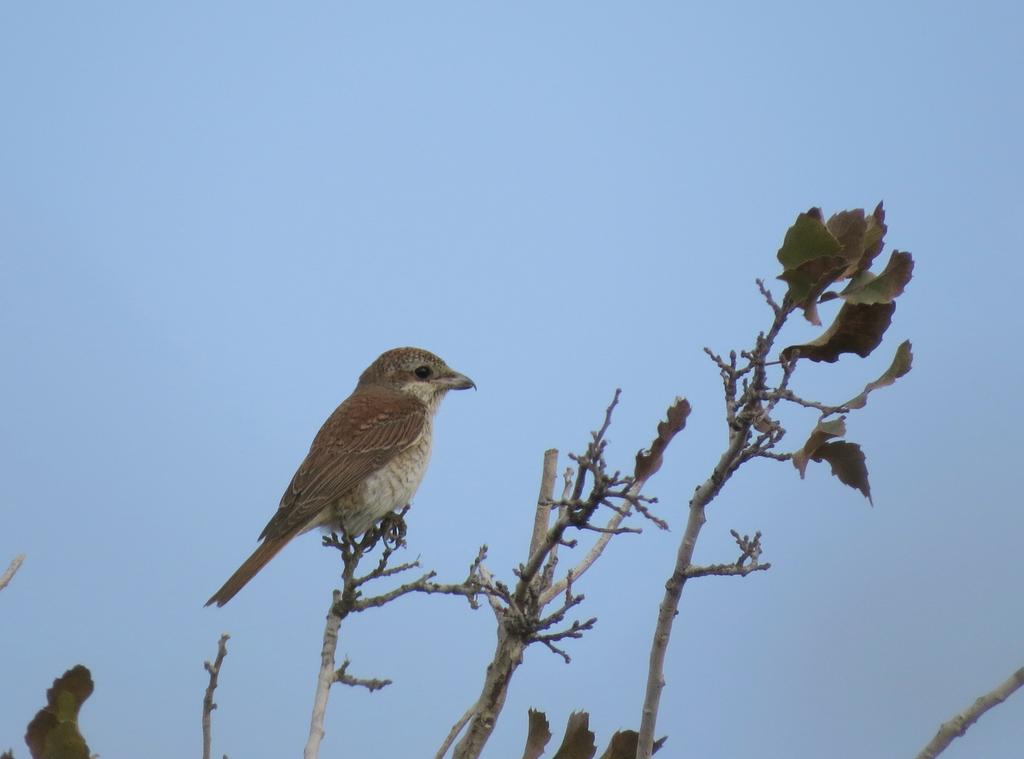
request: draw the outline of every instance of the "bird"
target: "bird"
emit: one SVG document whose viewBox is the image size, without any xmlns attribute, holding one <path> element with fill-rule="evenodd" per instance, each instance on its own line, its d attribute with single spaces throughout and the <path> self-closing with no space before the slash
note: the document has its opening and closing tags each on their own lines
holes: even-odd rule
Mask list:
<svg viewBox="0 0 1024 759">
<path fill-rule="evenodd" d="M 253 577 L 297 535 L 318 528 L 344 531 L 355 538 L 390 513 L 407 505 L 418 488 L 430 460 L 434 416 L 447 392 L 477 387 L 470 378 L 450 368 L 439 356 L 421 348 L 403 347 L 383 352 L 361 375 L 353 392 L 338 406 L 321 427 L 283 495 L 278 508 L 259 536 L 260 544 L 205 605 L 222 606 L 232 599 Z"/>
</svg>

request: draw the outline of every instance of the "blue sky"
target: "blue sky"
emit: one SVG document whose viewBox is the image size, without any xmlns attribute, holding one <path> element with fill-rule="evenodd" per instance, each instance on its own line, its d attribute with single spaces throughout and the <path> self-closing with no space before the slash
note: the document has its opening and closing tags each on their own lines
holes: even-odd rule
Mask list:
<svg viewBox="0 0 1024 759">
<path fill-rule="evenodd" d="M 625 469 L 675 395 L 687 395 L 695 411 L 650 489 L 673 531 L 621 537 L 581 587 L 598 629 L 570 646 L 570 667 L 541 649 L 528 651 L 487 756 L 521 753 L 528 706 L 546 710 L 558 734 L 570 709 L 589 709 L 601 744 L 613 730 L 638 725 L 651 629 L 693 487 L 705 478 L 724 444 L 718 376 L 700 348 L 744 348 L 768 319 L 752 280 L 778 274 L 775 252 L 796 213 L 818 204 L 828 212 L 886 201 L 889 246 L 913 251 L 918 266 L 879 354 L 800 370 L 797 389 L 827 402 L 849 398 L 883 370 L 900 339 L 914 340 L 915 370 L 848 420 L 849 436 L 866 448 L 875 508 L 817 467 L 801 482 L 790 465 L 759 461 L 741 471 L 712 508 L 696 558 L 707 563 L 734 559 L 728 529 L 762 530 L 771 571 L 740 580 L 712 578 L 688 585 L 669 656 L 659 733 L 670 734 L 667 757 L 798 757 L 913 757 L 942 721 L 1021 666 L 1019 451 L 1014 411 L 1023 381 L 1017 289 L 1024 271 L 1023 12 L 1017 3 L 532 3 L 95 3 L 4 4 L 0 11 L 0 326 L 6 363 L 0 443 L 0 563 L 23 551 L 29 558 L 1 597 L 0 746 L 28 756 L 20 737 L 53 678 L 77 662 L 90 666 L 98 686 L 81 717 L 91 748 L 106 757 L 198 755 L 203 668 L 223 630 L 233 634 L 217 697 L 214 751 L 235 757 L 296 756 L 306 736 L 324 615 L 338 566 L 312 535 L 296 541 L 224 610 L 201 604 L 249 552 L 318 427 L 377 353 L 400 344 L 426 346 L 475 379 L 480 391 L 450 396 L 440 414 L 433 464 L 410 515 L 409 552 L 447 579 L 461 579 L 479 544 L 490 544 L 492 569 L 507 579 L 526 548 L 543 449 L 580 450 L 616 387 L 624 389 L 608 457 Z M 340 647 L 357 675 L 394 678 L 384 693 L 333 691 L 324 755 L 429 756 L 478 691 L 493 645 L 493 617 L 450 599 L 410 599 L 346 625 Z M 1016 757 L 1024 703 L 1020 695 L 984 718 L 946 757 Z M 793 415 L 792 447 L 815 419 Z M 817 334 L 794 322 L 785 344 Z"/>
</svg>

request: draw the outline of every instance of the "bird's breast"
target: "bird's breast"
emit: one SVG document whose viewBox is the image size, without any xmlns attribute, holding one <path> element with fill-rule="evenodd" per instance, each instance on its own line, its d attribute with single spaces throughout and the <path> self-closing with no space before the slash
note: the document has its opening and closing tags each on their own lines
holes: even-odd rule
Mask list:
<svg viewBox="0 0 1024 759">
<path fill-rule="evenodd" d="M 432 431 L 428 427 L 414 444 L 397 455 L 382 467 L 368 476 L 351 492 L 339 499 L 335 507 L 337 518 L 351 534 L 362 534 L 385 515 L 410 503 L 426 471 L 431 452 Z"/>
</svg>

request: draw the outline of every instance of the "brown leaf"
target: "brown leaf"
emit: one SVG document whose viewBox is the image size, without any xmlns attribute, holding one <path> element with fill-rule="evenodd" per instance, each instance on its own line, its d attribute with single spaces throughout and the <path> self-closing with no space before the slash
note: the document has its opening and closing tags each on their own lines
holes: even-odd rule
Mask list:
<svg viewBox="0 0 1024 759">
<path fill-rule="evenodd" d="M 570 715 L 567 723 L 566 732 L 562 743 L 552 759 L 592 759 L 596 753 L 596 745 L 594 741 L 594 734 L 588 729 L 589 716 L 587 712 L 575 712 Z"/>
<path fill-rule="evenodd" d="M 531 708 L 527 711 L 529 724 L 527 740 L 522 759 L 537 759 L 542 756 L 545 748 L 551 737 L 548 720 L 543 712 Z"/>
<path fill-rule="evenodd" d="M 855 353 L 863 358 L 869 355 L 880 343 L 895 311 L 895 303 L 860 304 L 845 303 L 838 313 L 832 325 L 818 338 L 806 344 L 789 346 L 782 351 L 782 357 L 787 360 L 794 358 L 807 358 L 816 362 L 835 362 L 843 353 Z"/>
<path fill-rule="evenodd" d="M 666 420 L 658 422 L 657 435 L 649 449 L 639 451 L 636 455 L 634 478 L 638 480 L 646 480 L 655 474 L 661 467 L 665 450 L 675 435 L 684 428 L 688 416 L 691 410 L 690 405 L 686 399 L 677 397 L 672 405 L 668 408 Z"/>
<path fill-rule="evenodd" d="M 899 378 L 908 373 L 911 369 L 913 356 L 911 343 L 909 340 L 901 343 L 897 350 L 892 362 L 887 370 L 876 380 L 867 384 L 861 394 L 841 405 L 851 409 L 863 408 L 866 404 L 869 394 L 874 390 L 891 385 Z"/>
<path fill-rule="evenodd" d="M 613 735 L 608 747 L 599 759 L 635 759 L 638 740 L 638 733 L 632 730 L 618 731 Z M 666 743 L 667 737 L 662 737 L 654 742 L 652 753 L 656 753 Z"/>
<path fill-rule="evenodd" d="M 837 212 L 826 223 L 826 227 L 839 242 L 841 246 L 840 255 L 847 261 L 847 269 L 851 269 L 857 266 L 864 253 L 864 240 L 867 229 L 867 222 L 863 208 Z M 849 276 L 844 272 L 843 276 Z"/>
<path fill-rule="evenodd" d="M 865 456 L 859 445 L 845 441 L 832 441 L 819 446 L 812 458 L 816 461 L 827 461 L 831 467 L 832 474 L 845 484 L 858 490 L 873 504 L 871 497 Z"/>
<path fill-rule="evenodd" d="M 801 478 L 804 478 L 807 463 L 809 459 L 813 458 L 819 448 L 830 439 L 844 436 L 846 432 L 844 416 L 828 421 L 819 421 L 812 431 L 805 444 L 799 451 L 793 453 L 792 462 L 800 474 Z"/>
<path fill-rule="evenodd" d="M 848 303 L 861 304 L 889 303 L 901 294 L 912 277 L 914 264 L 911 254 L 894 250 L 886 267 L 879 276 L 867 271 L 860 272 L 839 295 Z"/>
<path fill-rule="evenodd" d="M 852 276 L 859 271 L 867 270 L 884 247 L 884 237 L 887 231 L 883 203 L 879 202 L 872 214 L 866 220 L 867 224 L 864 239 L 864 251 L 856 271 L 852 271 L 846 276 Z"/>
<path fill-rule="evenodd" d="M 28 725 L 25 739 L 33 759 L 89 759 L 90 753 L 87 745 L 78 728 L 77 720 L 80 707 L 93 691 L 94 685 L 89 670 L 81 665 L 76 665 L 54 681 L 53 685 L 47 692 L 47 706 L 40 710 Z"/>
</svg>

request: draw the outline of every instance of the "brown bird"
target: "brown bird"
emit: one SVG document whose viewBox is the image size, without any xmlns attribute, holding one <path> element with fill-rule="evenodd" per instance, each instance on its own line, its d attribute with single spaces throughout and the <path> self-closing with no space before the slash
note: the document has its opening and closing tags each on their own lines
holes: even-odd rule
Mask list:
<svg viewBox="0 0 1024 759">
<path fill-rule="evenodd" d="M 211 598 L 205 604 L 223 606 L 295 536 L 318 527 L 346 530 L 352 537 L 364 533 L 388 513 L 409 503 L 425 472 L 431 452 L 433 417 L 447 391 L 476 387 L 471 379 L 451 369 L 441 358 L 425 350 L 407 347 L 386 351 L 363 372 L 353 393 L 331 414 L 313 440 L 310 450 L 282 497 L 279 508 L 259 536 L 263 542 Z"/>
</svg>

